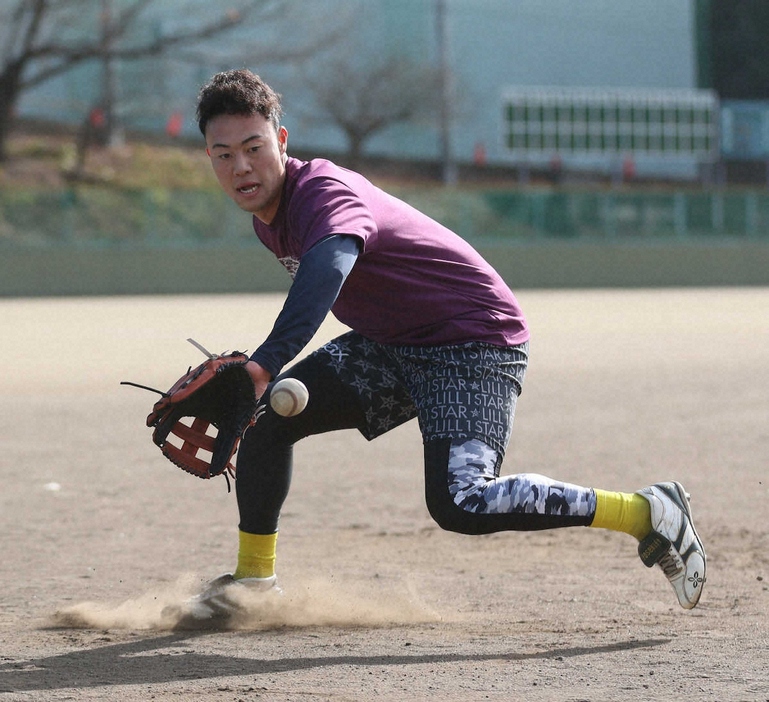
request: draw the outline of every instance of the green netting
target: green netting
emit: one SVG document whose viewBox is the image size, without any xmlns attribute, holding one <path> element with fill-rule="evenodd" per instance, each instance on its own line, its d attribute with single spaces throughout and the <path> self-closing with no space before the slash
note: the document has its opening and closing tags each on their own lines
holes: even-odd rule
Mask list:
<svg viewBox="0 0 769 702">
<path fill-rule="evenodd" d="M 766 240 L 769 236 L 769 196 L 761 191 L 674 191 L 634 192 L 618 190 L 594 191 L 547 189 L 501 190 L 413 187 L 392 192 L 468 239 L 506 242 L 548 240 L 651 240 L 725 237 Z M 219 191 L 152 189 L 123 190 L 106 187 L 83 187 L 60 191 L 30 190 L 7 190 L 0 193 L 0 244 L 16 246 L 77 245 L 89 246 L 134 245 L 151 246 L 184 246 L 252 241 L 254 235 L 247 216 Z"/>
</svg>

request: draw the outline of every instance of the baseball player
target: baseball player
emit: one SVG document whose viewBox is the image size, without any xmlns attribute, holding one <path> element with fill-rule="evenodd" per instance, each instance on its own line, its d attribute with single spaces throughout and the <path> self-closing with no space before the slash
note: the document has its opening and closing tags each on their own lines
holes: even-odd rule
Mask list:
<svg viewBox="0 0 769 702">
<path fill-rule="evenodd" d="M 304 161 L 288 156 L 288 131 L 281 124 L 281 97 L 251 71 L 236 70 L 216 74 L 199 93 L 197 118 L 216 177 L 226 194 L 251 217 L 255 233 L 294 279 L 269 336 L 256 348 L 246 366 L 259 398 L 281 377 L 296 377 L 308 387 L 310 400 L 304 412 L 288 419 L 269 410 L 245 433 L 238 452 L 236 490 L 240 521 L 237 568 L 215 580 L 193 600 L 192 615 L 203 620 L 229 617 L 234 609 L 233 587 L 277 591 L 275 568 L 279 515 L 291 483 L 293 444 L 310 435 L 355 427 L 368 441 L 416 417 L 423 438 L 426 504 L 433 519 L 445 530 L 471 535 L 510 530 L 534 530 L 581 526 L 622 531 L 634 536 L 644 565 L 660 564 L 684 609 L 697 605 L 705 579 L 706 555 L 693 524 L 687 495 L 679 482 L 660 483 L 624 494 L 561 482 L 538 474 L 499 475 L 529 359 L 529 328 L 516 297 L 492 266 L 458 235 L 354 173 L 323 159 Z M 291 366 L 329 312 L 352 330 Z"/>
</svg>

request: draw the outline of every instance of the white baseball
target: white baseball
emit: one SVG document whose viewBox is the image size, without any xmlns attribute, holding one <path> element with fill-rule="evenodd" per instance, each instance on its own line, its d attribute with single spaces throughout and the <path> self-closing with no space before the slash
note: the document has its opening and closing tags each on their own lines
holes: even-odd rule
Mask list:
<svg viewBox="0 0 769 702">
<path fill-rule="evenodd" d="M 299 414 L 306 408 L 309 398 L 309 394 L 305 385 L 300 381 L 294 378 L 286 378 L 277 382 L 273 387 L 270 396 L 270 404 L 273 410 L 278 414 L 285 417 L 291 417 Z"/>
</svg>

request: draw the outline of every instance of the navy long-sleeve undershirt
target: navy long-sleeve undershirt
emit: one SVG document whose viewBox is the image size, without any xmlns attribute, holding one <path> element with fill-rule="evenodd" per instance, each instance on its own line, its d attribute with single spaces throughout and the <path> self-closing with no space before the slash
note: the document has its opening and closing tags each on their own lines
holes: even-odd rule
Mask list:
<svg viewBox="0 0 769 702">
<path fill-rule="evenodd" d="M 335 301 L 359 254 L 359 241 L 355 236 L 335 235 L 326 238 L 314 245 L 302 258 L 282 309 L 268 337 L 250 357 L 269 372 L 274 379 L 283 367 L 299 354 L 319 328 Z"/>
</svg>

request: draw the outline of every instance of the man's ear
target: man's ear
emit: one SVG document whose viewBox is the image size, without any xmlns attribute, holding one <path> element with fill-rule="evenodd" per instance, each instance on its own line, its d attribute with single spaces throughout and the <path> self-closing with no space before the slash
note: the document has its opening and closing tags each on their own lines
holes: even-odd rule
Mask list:
<svg viewBox="0 0 769 702">
<path fill-rule="evenodd" d="M 205 150 L 206 151 L 206 155 L 210 158 L 211 154 L 209 149 L 207 146 Z"/>
<path fill-rule="evenodd" d="M 287 147 L 288 131 L 285 127 L 281 126 L 278 131 L 278 141 L 280 153 L 283 154 L 286 152 Z"/>
</svg>

